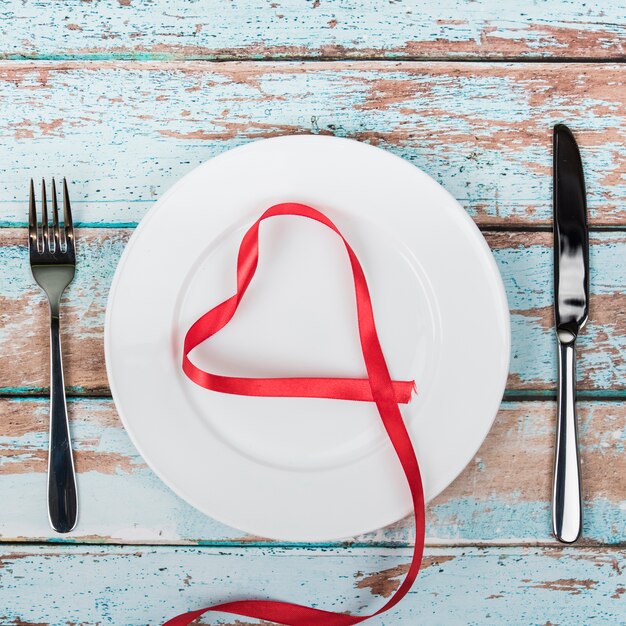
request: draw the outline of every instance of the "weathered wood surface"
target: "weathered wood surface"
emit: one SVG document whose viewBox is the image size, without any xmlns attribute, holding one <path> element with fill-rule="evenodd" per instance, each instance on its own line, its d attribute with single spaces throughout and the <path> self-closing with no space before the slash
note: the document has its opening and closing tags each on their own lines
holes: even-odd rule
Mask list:
<svg viewBox="0 0 626 626">
<path fill-rule="evenodd" d="M 259 544 L 264 539 L 244 535 L 201 514 L 174 495 L 148 468 L 130 442 L 109 399 L 82 399 L 69 403 L 81 506 L 78 528 L 63 538 L 49 530 L 45 506 L 48 417 L 47 400 L 1 399 L 0 404 L 0 500 L 3 504 L 0 519 L 0 538 L 4 541 L 51 541 L 125 543 Z M 463 474 L 428 507 L 428 544 L 552 544 L 550 517 L 551 480 L 556 411 L 554 402 L 504 402 L 494 426 L 480 450 Z M 585 544 L 617 544 L 626 542 L 626 453 L 626 402 L 585 402 L 580 405 L 580 433 L 585 494 L 584 539 Z M 349 542 L 367 545 L 406 545 L 414 540 L 413 520 L 409 518 L 397 524 Z"/>
<path fill-rule="evenodd" d="M 255 139 L 293 133 L 328 133 L 373 143 L 411 161 L 442 182 L 482 227 L 546 227 L 551 221 L 551 127 L 556 121 L 571 124 L 582 148 L 592 226 L 626 229 L 626 67 L 618 63 L 561 63 L 566 60 L 625 60 L 626 2 L 575 1 L 526 3 L 452 0 L 357 3 L 353 0 L 235 0 L 219 3 L 123 0 L 51 3 L 27 0 L 0 4 L 0 227 L 0 282 L 0 394 L 0 412 L 0 625 L 157 624 L 179 612 L 228 598 L 271 595 L 359 613 L 379 605 L 400 582 L 414 537 L 411 519 L 341 545 L 281 547 L 220 524 L 190 508 L 157 479 L 132 446 L 115 412 L 108 394 L 102 351 L 103 314 L 112 274 L 131 230 L 157 198 L 187 171 L 222 151 Z M 626 503 L 626 277 L 626 232 L 592 234 L 590 323 L 581 340 L 579 380 L 588 397 L 612 396 L 614 400 L 580 402 L 584 495 L 584 548 L 558 549 L 550 535 L 550 498 L 555 406 L 553 401 L 504 401 L 491 434 L 464 473 L 428 507 L 427 556 L 418 584 L 394 612 L 371 624 L 624 624 Z M 22 396 L 46 393 L 47 323 L 45 303 L 29 273 L 24 245 L 27 179 L 44 175 L 70 177 L 76 218 L 90 228 L 79 231 L 79 272 L 67 295 L 65 311 L 66 376 L 73 399 L 69 401 L 81 501 L 79 526 L 67 537 L 56 535 L 48 528 L 45 501 L 48 417 L 46 398 Z M 554 389 L 555 361 L 552 321 L 551 235 L 539 232 L 488 232 L 486 236 L 502 271 L 512 312 L 511 394 L 546 394 Z M 248 625 L 231 617 L 223 621 L 232 626 Z"/>
<path fill-rule="evenodd" d="M 551 218 L 551 130 L 554 122 L 570 122 L 580 142 L 585 169 L 591 222 L 596 225 L 626 225 L 626 92 L 624 64 L 545 64 L 341 62 L 149 63 L 5 62 L 0 67 L 0 225 L 25 224 L 27 183 L 30 176 L 66 175 L 72 182 L 71 190 L 78 219 L 85 224 L 135 225 L 156 198 L 185 173 L 220 152 L 255 139 L 293 133 L 329 133 L 373 143 L 409 160 L 439 180 L 481 225 L 549 225 Z"/>
<path fill-rule="evenodd" d="M 4 546 L 0 555 L 0 621 L 4 625 L 41 626 L 159 625 L 176 614 L 217 602 L 254 597 L 287 599 L 328 609 L 363 614 L 380 607 L 400 583 L 410 557 L 408 550 L 333 549 L 324 551 L 271 549 L 92 547 Z M 427 550 L 420 576 L 412 591 L 395 609 L 371 621 L 372 626 L 426 623 L 441 626 L 524 624 L 601 624 L 611 626 L 624 625 L 624 595 L 626 591 L 626 557 L 621 550 L 602 549 L 446 548 Z M 252 626 L 253 621 L 223 616 L 219 623 L 235 626 Z M 214 616 L 201 623 L 217 624 Z"/>
<path fill-rule="evenodd" d="M 200 2 L 157 0 L 149 3 L 136 0 L 119 0 L 115 2 L 69 0 L 54 3 L 26 1 L 0 4 L 0 54 L 5 58 L 42 57 L 200 59 L 261 58 L 468 58 L 534 57 L 539 58 L 622 58 L 624 54 L 626 4 L 621 0 L 585 2 L 581 0 L 524 3 L 487 0 L 469 3 L 462 0 L 379 2 L 358 2 L 354 0 L 247 0 Z"/>
<path fill-rule="evenodd" d="M 485 234 L 502 273 L 512 314 L 512 357 L 508 389 L 513 390 L 555 390 L 556 352 L 553 328 L 552 295 L 552 235 L 545 232 L 488 233 Z M 106 299 L 116 265 L 131 231 L 127 229 L 90 229 L 78 231 L 78 268 L 75 280 L 67 291 L 63 312 L 66 384 L 72 394 L 109 394 L 103 355 L 103 328 Z M 48 385 L 47 305 L 43 294 L 32 279 L 27 258 L 26 229 L 0 229 L 0 315 L 3 322 L 0 332 L 0 369 L 3 373 L 0 393 L 41 393 Z M 594 234 L 591 239 L 591 310 L 589 324 L 580 338 L 578 370 L 579 389 L 602 393 L 626 390 L 626 277 L 623 271 L 623 263 L 626 256 L 626 234 L 604 232 Z"/>
</svg>

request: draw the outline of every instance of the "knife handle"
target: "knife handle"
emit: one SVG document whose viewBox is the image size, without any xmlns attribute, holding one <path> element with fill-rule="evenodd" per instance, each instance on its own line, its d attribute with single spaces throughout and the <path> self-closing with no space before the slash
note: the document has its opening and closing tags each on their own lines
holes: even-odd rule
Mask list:
<svg viewBox="0 0 626 626">
<path fill-rule="evenodd" d="M 558 540 L 565 543 L 573 543 L 580 537 L 582 520 L 581 485 L 577 430 L 576 401 L 575 352 L 575 341 L 564 343 L 559 340 L 559 365 L 557 429 L 552 512 L 553 526 L 553 533 Z"/>
</svg>

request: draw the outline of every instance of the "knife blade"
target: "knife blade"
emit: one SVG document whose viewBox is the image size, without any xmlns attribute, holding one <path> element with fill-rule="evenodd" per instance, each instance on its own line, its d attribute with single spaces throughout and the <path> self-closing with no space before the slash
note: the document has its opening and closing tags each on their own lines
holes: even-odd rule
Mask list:
<svg viewBox="0 0 626 626">
<path fill-rule="evenodd" d="M 558 407 L 552 511 L 553 533 L 558 540 L 567 543 L 575 542 L 581 534 L 582 520 L 581 489 L 576 410 L 575 342 L 588 317 L 589 289 L 589 254 L 586 197 L 583 169 L 579 149 L 572 133 L 564 124 L 554 126 L 553 140 L 554 176 L 554 270 L 555 322 L 559 353 L 559 360 L 557 402 Z"/>
</svg>

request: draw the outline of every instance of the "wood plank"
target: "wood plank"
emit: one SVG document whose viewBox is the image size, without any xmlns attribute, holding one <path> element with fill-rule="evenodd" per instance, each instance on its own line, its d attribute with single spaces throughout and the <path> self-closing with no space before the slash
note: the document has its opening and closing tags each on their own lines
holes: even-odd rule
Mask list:
<svg viewBox="0 0 626 626">
<path fill-rule="evenodd" d="M 0 538 L 4 541 L 59 541 L 99 543 L 234 544 L 269 544 L 261 538 L 246 535 L 200 514 L 172 493 L 147 467 L 130 442 L 119 421 L 111 399 L 81 399 L 69 403 L 80 500 L 80 517 L 77 529 L 65 537 L 54 534 L 48 526 L 45 501 L 48 418 L 47 400 L 1 399 L 0 404 L 0 500 L 4 503 L 0 522 Z M 555 544 L 551 536 L 550 506 L 555 417 L 555 402 L 504 402 L 487 440 L 461 476 L 428 506 L 428 544 Z M 580 430 L 585 498 L 583 544 L 617 544 L 625 542 L 626 512 L 623 499 L 626 492 L 626 457 L 623 452 L 626 439 L 626 402 L 581 402 L 580 407 Z M 414 540 L 413 520 L 408 518 L 392 526 L 354 539 L 350 543 L 384 546 L 409 544 Z"/>
<path fill-rule="evenodd" d="M 65 175 L 71 179 L 76 219 L 85 224 L 135 225 L 155 199 L 191 168 L 226 150 L 252 140 L 286 134 L 325 133 L 357 139 L 385 148 L 417 165 L 441 182 L 481 225 L 549 225 L 551 218 L 551 130 L 554 122 L 570 122 L 580 142 L 586 173 L 591 222 L 596 225 L 626 225 L 626 66 L 617 64 L 539 64 L 340 62 L 298 63 L 76 63 L 12 62 L 0 66 L 0 138 L 0 225 L 25 224 L 25 197 L 29 177 Z"/>
<path fill-rule="evenodd" d="M 204 59 L 318 57 L 331 58 L 456 58 L 461 57 L 620 58 L 624 56 L 626 6 L 622 0 L 609 2 L 576 0 L 568 2 L 512 3 L 489 0 L 468 4 L 462 0 L 441 0 L 437 2 L 404 1 L 384 3 L 326 0 L 237 0 L 217 5 L 193 2 L 158 0 L 148 3 L 120 0 L 116 3 L 67 1 L 53 4 L 27 0 L 4 3 L 0 25 L 0 53 L 6 58 L 22 57 L 159 58 L 163 59 L 196 58 Z"/>
<path fill-rule="evenodd" d="M 291 600 L 337 611 L 364 614 L 381 606 L 401 582 L 410 556 L 406 549 L 373 551 L 361 549 L 318 550 L 175 548 L 31 546 L 2 548 L 0 556 L 0 619 L 4 625 L 55 626 L 117 624 L 160 624 L 179 613 L 222 601 L 254 597 Z M 626 557 L 622 551 L 598 548 L 585 550 L 567 549 L 474 548 L 458 549 L 427 549 L 421 573 L 410 594 L 394 609 L 369 623 L 375 625 L 409 623 L 502 625 L 506 624 L 623 624 L 626 581 Z M 253 620 L 222 617 L 231 626 L 252 626 Z M 215 616 L 200 623 L 217 624 Z"/>
<path fill-rule="evenodd" d="M 555 388 L 556 352 L 553 328 L 551 234 L 539 232 L 522 233 L 487 233 L 487 238 L 502 273 L 512 313 L 512 357 L 508 389 L 513 390 L 543 390 Z M 108 229 L 83 229 L 78 232 L 78 272 L 67 293 L 63 310 L 66 384 L 72 394 L 109 394 L 103 355 L 103 325 L 107 294 L 117 262 L 131 230 Z M 0 393 L 40 393 L 46 389 L 48 382 L 47 306 L 42 293 L 32 280 L 27 259 L 25 229 L 0 229 L 0 250 L 1 266 L 0 297 L 3 325 L 0 329 L 0 369 L 3 373 Z M 580 338 L 578 370 L 579 389 L 594 391 L 626 391 L 626 278 L 621 270 L 626 253 L 626 235 L 618 233 L 599 233 L 592 236 L 591 259 L 591 314 L 588 326 Z"/>
</svg>

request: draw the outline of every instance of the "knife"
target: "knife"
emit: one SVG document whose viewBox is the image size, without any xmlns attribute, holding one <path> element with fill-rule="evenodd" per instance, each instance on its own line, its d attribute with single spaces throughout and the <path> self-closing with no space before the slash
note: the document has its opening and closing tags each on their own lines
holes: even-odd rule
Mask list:
<svg viewBox="0 0 626 626">
<path fill-rule="evenodd" d="M 558 541 L 571 544 L 580 537 L 582 522 L 581 485 L 578 446 L 576 407 L 575 350 L 576 340 L 588 318 L 589 284 L 589 255 L 587 217 L 584 177 L 579 150 L 571 131 L 563 124 L 554 126 L 553 145 L 554 171 L 554 276 L 555 322 L 558 345 L 558 387 L 557 400 L 558 408 L 552 512 L 553 532 Z"/>
</svg>

